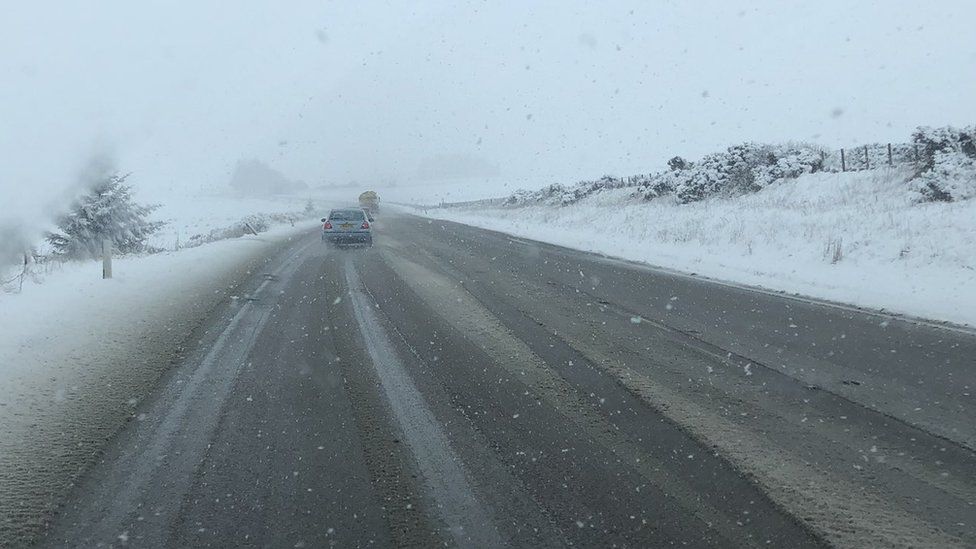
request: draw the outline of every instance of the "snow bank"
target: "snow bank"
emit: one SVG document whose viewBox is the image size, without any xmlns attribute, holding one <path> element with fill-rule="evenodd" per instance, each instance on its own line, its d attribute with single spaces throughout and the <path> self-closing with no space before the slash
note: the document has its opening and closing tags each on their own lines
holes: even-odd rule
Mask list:
<svg viewBox="0 0 976 549">
<path fill-rule="evenodd" d="M 593 193 L 579 201 L 562 206 L 550 204 L 519 207 L 438 208 L 418 211 L 432 217 L 455 221 L 543 241 L 739 283 L 926 318 L 976 326 L 976 200 L 920 203 L 908 180 L 911 174 L 906 170 L 879 170 L 858 172 L 807 174 L 774 183 L 755 193 L 729 198 L 714 197 L 682 205 L 671 195 L 647 201 L 633 198 L 633 188 L 611 189 Z"/>
</svg>

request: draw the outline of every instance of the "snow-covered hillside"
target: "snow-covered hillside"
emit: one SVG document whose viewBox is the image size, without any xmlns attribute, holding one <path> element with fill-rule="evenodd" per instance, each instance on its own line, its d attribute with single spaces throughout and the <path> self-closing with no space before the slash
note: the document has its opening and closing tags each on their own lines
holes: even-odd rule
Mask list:
<svg viewBox="0 0 976 549">
<path fill-rule="evenodd" d="M 682 205 L 672 194 L 649 200 L 634 196 L 634 187 L 599 190 L 568 206 L 542 203 L 520 207 L 486 206 L 416 210 L 429 216 L 465 223 L 564 246 L 578 248 L 724 280 L 906 314 L 976 326 L 976 201 L 920 202 L 907 181 L 909 171 L 884 169 L 858 172 L 807 174 L 774 183 L 760 191 L 735 197 L 717 196 Z"/>
</svg>

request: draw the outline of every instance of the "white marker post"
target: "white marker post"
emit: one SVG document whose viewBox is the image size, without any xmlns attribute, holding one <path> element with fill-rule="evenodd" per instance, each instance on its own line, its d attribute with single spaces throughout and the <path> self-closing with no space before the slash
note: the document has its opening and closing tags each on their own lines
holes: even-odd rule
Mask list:
<svg viewBox="0 0 976 549">
<path fill-rule="evenodd" d="M 108 239 L 104 239 L 102 248 L 103 262 L 103 279 L 112 279 L 112 242 Z"/>
</svg>

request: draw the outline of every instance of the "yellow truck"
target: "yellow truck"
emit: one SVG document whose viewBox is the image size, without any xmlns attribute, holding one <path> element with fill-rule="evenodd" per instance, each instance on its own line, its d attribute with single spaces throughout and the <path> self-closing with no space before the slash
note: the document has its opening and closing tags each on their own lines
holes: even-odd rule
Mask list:
<svg viewBox="0 0 976 549">
<path fill-rule="evenodd" d="M 371 191 L 366 191 L 359 195 L 359 204 L 361 208 L 367 211 L 371 215 L 375 215 L 379 210 L 379 205 L 380 199 L 376 192 L 369 190 Z"/>
</svg>

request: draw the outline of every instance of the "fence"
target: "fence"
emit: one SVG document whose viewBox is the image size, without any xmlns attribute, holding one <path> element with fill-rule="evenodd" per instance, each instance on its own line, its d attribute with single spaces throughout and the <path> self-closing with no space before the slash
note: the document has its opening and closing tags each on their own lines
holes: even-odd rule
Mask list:
<svg viewBox="0 0 976 549">
<path fill-rule="evenodd" d="M 47 275 L 64 267 L 64 259 L 38 255 L 29 252 L 23 254 L 22 262 L 16 265 L 0 265 L 0 293 L 19 293 L 23 288 L 24 282 L 29 279 L 37 281 L 40 275 Z"/>
<path fill-rule="evenodd" d="M 918 145 L 910 143 L 887 144 L 871 144 L 850 148 L 844 148 L 831 152 L 824 151 L 822 155 L 824 159 L 824 170 L 829 171 L 860 171 L 878 168 L 884 166 L 914 166 L 923 160 L 923 154 Z"/>
</svg>

